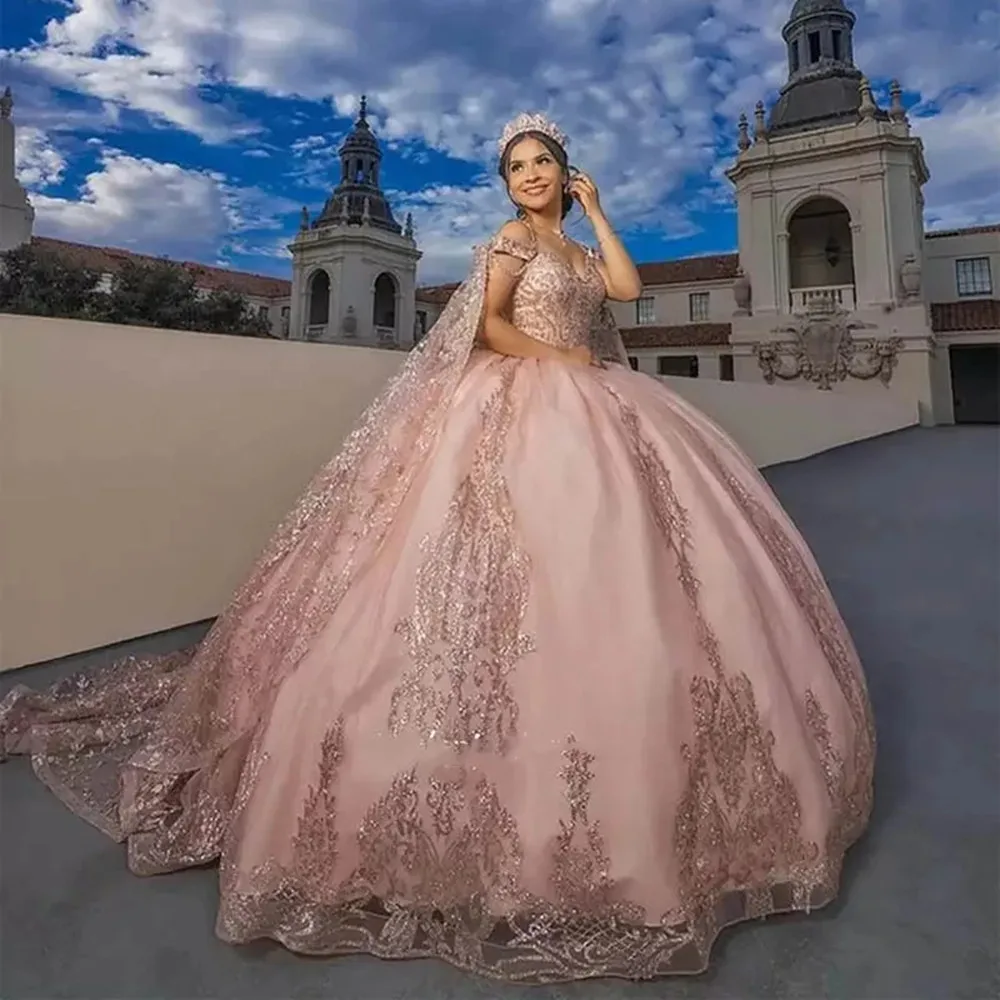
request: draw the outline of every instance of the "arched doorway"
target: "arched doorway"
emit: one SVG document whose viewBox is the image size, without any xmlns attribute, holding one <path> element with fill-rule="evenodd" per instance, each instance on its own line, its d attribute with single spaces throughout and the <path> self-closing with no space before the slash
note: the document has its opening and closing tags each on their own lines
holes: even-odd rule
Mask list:
<svg viewBox="0 0 1000 1000">
<path fill-rule="evenodd" d="M 312 339 L 325 333 L 329 322 L 330 302 L 330 281 L 329 276 L 325 270 L 319 268 L 311 277 L 308 288 L 307 329 L 307 338 Z"/>
<path fill-rule="evenodd" d="M 853 245 L 850 214 L 840 202 L 828 196 L 819 196 L 806 201 L 795 210 L 788 222 L 789 283 L 792 311 L 801 311 L 820 301 L 849 310 L 855 310 L 855 279 Z"/>
<path fill-rule="evenodd" d="M 382 272 L 375 280 L 373 291 L 373 324 L 377 338 L 381 341 L 395 341 L 396 337 L 397 315 L 397 295 L 398 289 L 396 280 L 390 272 Z"/>
</svg>

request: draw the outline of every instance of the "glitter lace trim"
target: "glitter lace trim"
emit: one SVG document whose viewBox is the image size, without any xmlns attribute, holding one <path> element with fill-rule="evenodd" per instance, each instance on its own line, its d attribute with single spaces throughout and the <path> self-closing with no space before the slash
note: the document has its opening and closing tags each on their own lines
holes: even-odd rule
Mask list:
<svg viewBox="0 0 1000 1000">
<path fill-rule="evenodd" d="M 517 726 L 518 707 L 509 687 L 509 675 L 519 660 L 534 649 L 534 639 L 520 630 L 528 602 L 530 562 L 518 538 L 513 505 L 501 469 L 506 438 L 513 415 L 512 388 L 518 363 L 503 360 L 499 387 L 486 403 L 480 439 L 471 466 L 448 509 L 439 537 L 424 539 L 425 560 L 417 574 L 414 613 L 397 625 L 413 664 L 392 695 L 389 728 L 394 736 L 411 724 L 419 730 L 424 744 L 437 739 L 457 749 L 505 752 Z"/>
<path fill-rule="evenodd" d="M 549 888 L 543 896 L 523 888 L 524 841 L 495 786 L 475 769 L 456 764 L 445 776 L 421 777 L 416 767 L 396 776 L 387 792 L 370 807 L 356 836 L 361 861 L 353 871 L 333 886 L 329 875 L 337 859 L 336 847 L 315 834 L 335 821 L 342 720 L 332 728 L 316 784 L 298 829 L 310 850 L 286 870 L 271 861 L 244 877 L 224 865 L 217 933 L 232 944 L 270 937 L 303 954 L 327 955 L 365 953 L 384 958 L 436 957 L 481 975 L 512 982 L 551 983 L 598 977 L 642 979 L 704 971 L 715 936 L 728 924 L 775 913 L 823 905 L 834 896 L 840 859 L 816 860 L 806 881 L 739 882 L 748 873 L 734 870 L 724 886 L 709 886 L 682 911 L 657 917 L 644 912 L 611 877 L 608 849 L 598 823 L 588 816 L 595 761 L 573 735 L 566 739 L 560 772 L 567 810 L 550 837 Z M 240 815 L 263 760 L 251 764 L 234 812 L 234 839 L 239 837 Z"/>
</svg>

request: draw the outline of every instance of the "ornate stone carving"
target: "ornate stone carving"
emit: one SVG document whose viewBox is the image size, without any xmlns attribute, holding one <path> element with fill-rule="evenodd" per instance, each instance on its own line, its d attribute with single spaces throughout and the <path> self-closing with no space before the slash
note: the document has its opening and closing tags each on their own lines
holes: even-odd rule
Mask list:
<svg viewBox="0 0 1000 1000">
<path fill-rule="evenodd" d="M 907 120 L 907 115 L 902 99 L 903 93 L 902 88 L 898 80 L 892 79 L 890 86 L 890 94 L 891 102 L 889 114 L 891 120 L 898 123 L 905 123 Z"/>
<path fill-rule="evenodd" d="M 872 119 L 876 117 L 878 109 L 874 99 L 870 82 L 867 77 L 862 77 L 859 83 L 860 97 L 859 116 L 863 119 Z"/>
<path fill-rule="evenodd" d="M 749 149 L 751 145 L 751 140 L 749 134 L 749 123 L 745 113 L 741 113 L 738 124 L 738 148 L 742 153 Z"/>
<path fill-rule="evenodd" d="M 852 331 L 858 329 L 874 329 L 873 325 L 850 319 L 849 313 L 830 302 L 820 300 L 803 313 L 796 315 L 796 323 L 774 329 L 775 334 L 791 333 L 795 339 L 760 342 L 753 345 L 753 352 L 767 383 L 772 384 L 778 379 L 788 381 L 802 379 L 812 382 L 821 390 L 830 390 L 835 383 L 851 378 L 866 380 L 878 378 L 888 387 L 897 363 L 903 340 L 899 337 L 855 339 Z"/>
</svg>

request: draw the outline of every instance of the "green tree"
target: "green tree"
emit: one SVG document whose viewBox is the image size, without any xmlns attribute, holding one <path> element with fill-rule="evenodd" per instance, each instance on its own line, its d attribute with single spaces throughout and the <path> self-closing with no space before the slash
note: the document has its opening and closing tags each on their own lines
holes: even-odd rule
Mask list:
<svg viewBox="0 0 1000 1000">
<path fill-rule="evenodd" d="M 270 322 L 266 316 L 259 315 L 257 311 L 253 310 L 242 295 L 228 290 L 215 290 L 199 301 L 199 329 L 210 332 L 265 337 L 271 334 Z"/>
<path fill-rule="evenodd" d="M 149 326 L 188 330 L 199 329 L 199 305 L 197 288 L 190 272 L 167 261 L 148 263 L 126 259 L 111 276 L 110 285 L 102 303 L 101 320 L 126 325 Z"/>
<path fill-rule="evenodd" d="M 113 275 L 104 305 L 106 320 L 120 324 L 153 326 L 174 329 L 251 336 L 265 336 L 269 334 L 269 322 L 252 310 L 242 295 L 228 290 L 215 290 L 205 294 L 198 289 L 193 275 L 186 269 L 169 261 L 143 262 L 129 260 Z"/>
<path fill-rule="evenodd" d="M 149 262 L 126 259 L 112 275 L 106 288 L 99 287 L 103 275 L 78 264 L 70 257 L 26 245 L 0 255 L 0 311 L 103 321 L 121 324 L 250 336 L 269 336 L 269 320 L 252 309 L 241 294 L 227 290 L 199 291 L 193 276 L 187 269 L 167 260 Z"/>
<path fill-rule="evenodd" d="M 91 319 L 99 309 L 102 294 L 98 289 L 100 274 L 52 252 L 40 249 L 27 243 L 0 255 L 0 312 L 57 317 Z"/>
</svg>

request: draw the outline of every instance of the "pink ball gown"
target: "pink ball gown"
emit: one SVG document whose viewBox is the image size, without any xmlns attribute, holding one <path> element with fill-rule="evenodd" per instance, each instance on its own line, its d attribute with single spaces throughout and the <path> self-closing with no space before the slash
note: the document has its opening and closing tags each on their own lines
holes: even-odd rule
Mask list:
<svg viewBox="0 0 1000 1000">
<path fill-rule="evenodd" d="M 146 875 L 219 861 L 218 934 L 229 943 L 269 938 L 308 954 L 366 953 L 391 958 L 435 956 L 477 973 L 511 981 L 551 982 L 609 975 L 634 979 L 703 971 L 719 929 L 740 920 L 821 906 L 836 894 L 844 853 L 866 826 L 871 804 L 875 736 L 865 682 L 853 645 L 812 556 L 756 469 L 719 428 L 656 380 L 630 370 L 604 302 L 604 284 L 591 256 L 582 272 L 551 252 L 497 238 L 478 251 L 472 271 L 437 323 L 278 530 L 249 578 L 197 649 L 166 658 L 127 660 L 94 677 L 73 678 L 42 694 L 16 688 L 1 707 L 5 751 L 31 754 L 37 774 L 75 811 L 127 845 L 130 869 Z M 484 292 L 494 266 L 517 270 L 512 320 L 525 333 L 557 345 L 589 344 L 610 363 L 602 368 L 505 357 L 477 347 Z"/>
</svg>

